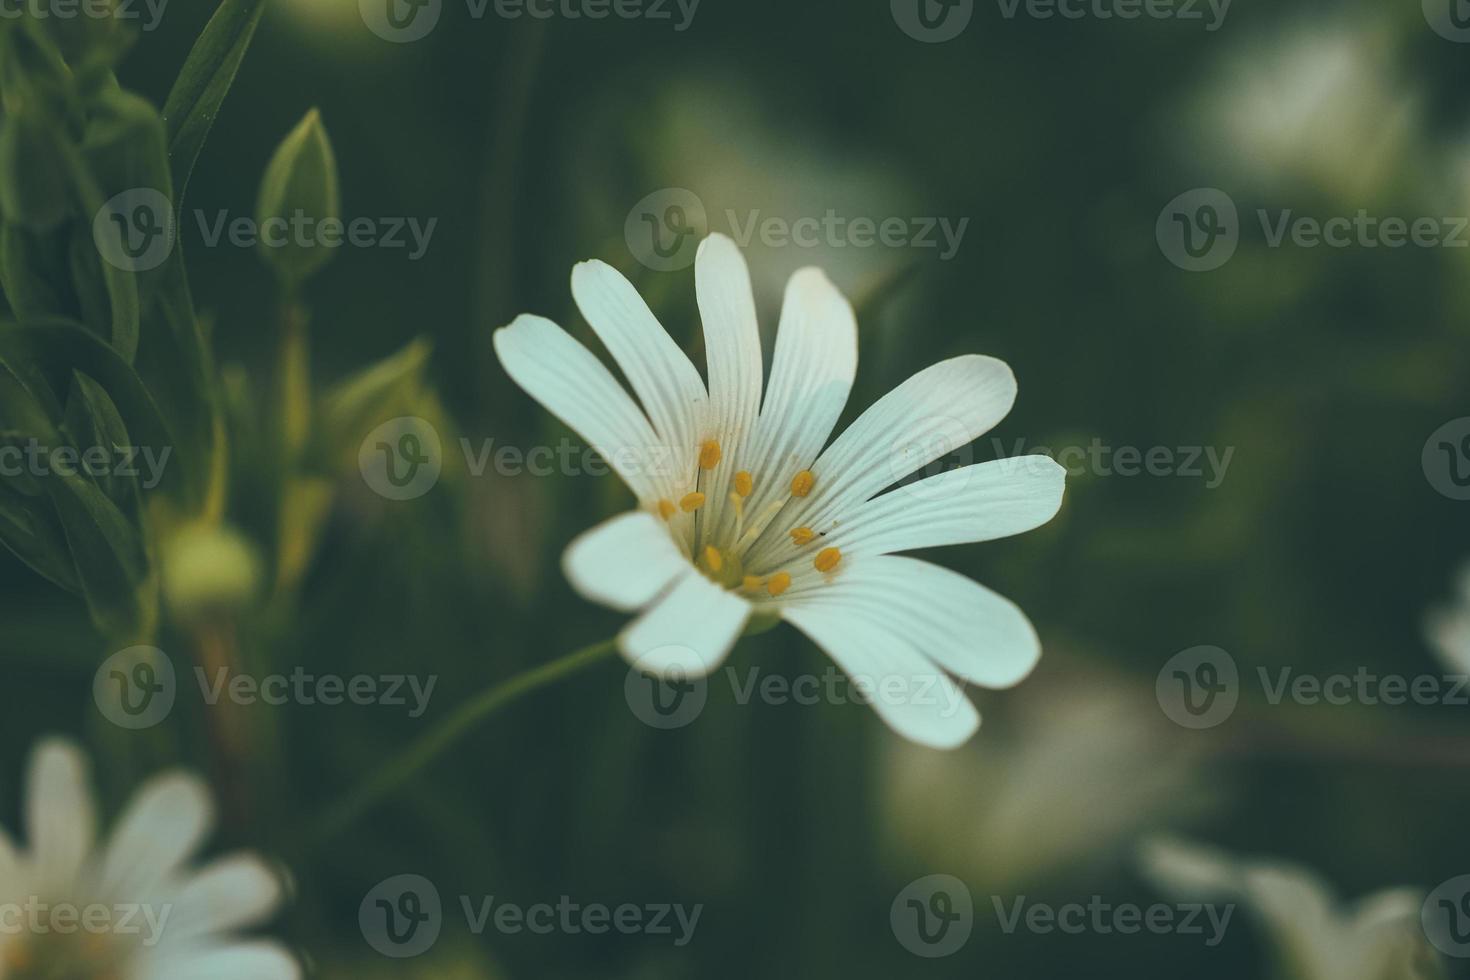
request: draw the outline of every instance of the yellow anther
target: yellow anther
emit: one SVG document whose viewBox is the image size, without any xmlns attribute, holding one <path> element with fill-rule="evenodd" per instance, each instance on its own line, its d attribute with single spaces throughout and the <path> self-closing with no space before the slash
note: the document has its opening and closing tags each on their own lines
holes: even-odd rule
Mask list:
<svg viewBox="0 0 1470 980">
<path fill-rule="evenodd" d="M 754 575 L 747 575 L 743 577 L 742 588 L 748 591 L 754 591 L 760 589 L 764 584 L 764 578 Z"/>
<path fill-rule="evenodd" d="M 829 572 L 836 568 L 842 557 L 839 549 L 832 547 L 821 549 L 814 561 L 814 567 L 820 572 Z"/>
<path fill-rule="evenodd" d="M 667 499 L 660 499 L 657 505 L 660 516 L 666 521 L 672 519 L 678 511 L 673 503 Z"/>
<path fill-rule="evenodd" d="M 790 587 L 792 579 L 789 573 L 781 572 L 772 576 L 766 584 L 766 588 L 769 594 L 774 597 L 782 594 Z"/>
<path fill-rule="evenodd" d="M 736 473 L 734 477 L 734 491 L 741 497 L 747 497 L 753 492 L 753 479 L 750 473 L 742 470 Z"/>
<path fill-rule="evenodd" d="M 791 493 L 797 497 L 806 497 L 814 487 L 815 475 L 809 470 L 803 470 L 794 477 L 791 484 Z"/>
<path fill-rule="evenodd" d="M 699 465 L 701 469 L 708 470 L 713 469 L 720 461 L 722 457 L 721 447 L 716 440 L 708 440 L 701 444 L 699 455 Z"/>
<path fill-rule="evenodd" d="M 685 513 L 691 513 L 705 504 L 706 500 L 706 496 L 704 493 L 695 491 L 686 495 L 679 501 L 679 506 Z"/>
<path fill-rule="evenodd" d="M 789 533 L 794 544 L 798 546 L 804 545 L 812 541 L 816 537 L 815 533 L 812 529 L 805 527 L 798 527 L 791 530 Z"/>
<path fill-rule="evenodd" d="M 718 573 L 722 570 L 724 563 L 724 559 L 718 549 L 711 545 L 706 547 L 704 553 L 705 561 L 711 572 Z"/>
</svg>

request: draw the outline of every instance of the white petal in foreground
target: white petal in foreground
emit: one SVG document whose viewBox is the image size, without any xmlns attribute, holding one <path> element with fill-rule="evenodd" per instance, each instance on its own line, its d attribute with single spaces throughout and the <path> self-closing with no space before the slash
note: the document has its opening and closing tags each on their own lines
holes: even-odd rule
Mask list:
<svg viewBox="0 0 1470 980">
<path fill-rule="evenodd" d="M 82 751 L 70 742 L 59 739 L 46 739 L 37 746 L 32 755 L 26 795 L 27 834 L 34 874 L 34 887 L 65 890 L 73 884 L 93 846 L 96 830 L 95 802 L 91 791 L 88 763 Z"/>
<path fill-rule="evenodd" d="M 494 345 L 500 361 L 511 378 L 544 407 L 588 442 L 642 501 L 669 495 L 667 473 L 658 473 L 660 460 L 667 470 L 666 451 L 659 451 L 660 440 L 641 410 L 605 366 L 590 351 L 551 321 L 526 314 L 494 334 Z"/>
<path fill-rule="evenodd" d="M 959 573 L 911 557 L 883 556 L 856 560 L 848 571 L 829 584 L 819 579 L 794 588 L 782 615 L 793 623 L 801 609 L 814 608 L 843 618 L 863 628 L 911 643 L 925 658 L 964 680 L 989 688 L 1008 688 L 1020 682 L 1034 669 L 1041 655 L 1040 641 L 1030 621 L 1015 604 Z"/>
<path fill-rule="evenodd" d="M 979 727 L 979 714 L 957 684 L 910 643 L 888 631 L 873 628 L 871 623 L 851 616 L 851 608 L 843 605 L 794 603 L 782 616 L 815 641 L 848 675 L 856 684 L 869 689 L 872 706 L 882 719 L 900 735 L 932 748 L 953 749 L 965 743 Z"/>
<path fill-rule="evenodd" d="M 718 528 L 723 519 L 733 474 L 744 468 L 742 448 L 754 428 L 761 401 L 763 364 L 759 329 L 748 268 L 733 240 L 715 233 L 701 242 L 696 259 L 696 292 L 704 333 L 710 396 L 710 420 L 700 439 L 713 439 L 722 448 L 719 463 L 700 474 L 700 489 L 708 496 L 703 518 L 707 527 Z"/>
<path fill-rule="evenodd" d="M 848 399 L 856 372 L 858 352 L 856 320 L 851 306 L 820 269 L 808 268 L 797 272 L 788 283 L 773 358 L 771 380 L 744 466 L 762 478 L 746 507 L 752 513 L 759 513 L 773 500 L 789 494 L 793 476 L 811 466 L 826 443 Z"/>
<path fill-rule="evenodd" d="M 728 654 L 743 629 L 751 611 L 749 601 L 721 588 L 691 567 L 668 594 L 627 628 L 619 637 L 619 646 L 626 658 L 650 673 L 667 677 L 700 677 L 712 671 Z"/>
<path fill-rule="evenodd" d="M 810 496 L 796 502 L 782 517 L 784 525 L 814 527 L 828 523 L 931 462 L 965 446 L 989 430 L 1009 412 L 1016 395 L 1016 379 L 1005 362 L 981 355 L 967 355 L 946 360 L 919 372 L 870 407 L 824 451 L 811 468 L 817 480 Z M 785 531 L 772 530 L 754 547 L 749 561 L 764 564 Z"/>
<path fill-rule="evenodd" d="M 260 859 L 252 855 L 237 855 L 217 860 L 191 877 L 174 900 L 174 916 L 167 927 L 170 941 L 180 941 L 211 934 L 219 935 L 260 925 L 272 916 L 283 900 L 283 885 L 279 877 Z"/>
<path fill-rule="evenodd" d="M 572 272 L 572 294 L 582 314 L 624 373 L 661 439 L 692 461 L 707 398 L 704 385 L 694 365 L 649 309 L 640 295 L 621 273 L 605 263 L 595 260 L 578 264 Z"/>
<path fill-rule="evenodd" d="M 736 245 L 727 236 L 712 234 L 700 244 L 696 259 L 696 291 L 705 340 L 710 399 L 714 417 L 736 432 L 748 432 L 753 425 L 761 403 L 763 362 L 759 328 L 748 268 Z"/>
<path fill-rule="evenodd" d="M 689 562 L 675 544 L 667 528 L 651 514 L 639 511 L 619 515 L 582 534 L 568 546 L 563 559 L 564 572 L 575 589 L 585 598 L 625 612 L 641 609 L 660 595 L 675 578 L 689 569 Z"/>
<path fill-rule="evenodd" d="M 223 946 L 204 946 L 191 950 L 164 950 L 147 974 L 149 980 L 279 980 L 298 980 L 302 975 L 300 965 L 287 951 L 275 943 L 261 941 L 239 943 Z"/>
<path fill-rule="evenodd" d="M 154 778 L 140 788 L 119 821 L 104 852 L 100 885 L 106 895 L 131 896 L 146 895 L 177 870 L 202 844 L 213 825 L 213 806 L 208 788 L 196 776 L 180 773 L 168 773 Z"/>
</svg>

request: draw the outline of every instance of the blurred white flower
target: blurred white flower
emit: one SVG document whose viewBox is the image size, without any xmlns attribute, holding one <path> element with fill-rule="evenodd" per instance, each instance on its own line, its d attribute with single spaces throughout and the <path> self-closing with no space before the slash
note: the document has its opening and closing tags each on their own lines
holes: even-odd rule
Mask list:
<svg viewBox="0 0 1470 980">
<path fill-rule="evenodd" d="M 1200 753 L 1154 710 L 1104 678 L 1088 677 L 1066 689 L 1037 684 L 1012 701 L 1009 722 L 960 753 L 938 754 L 901 744 L 892 745 L 882 759 L 884 814 L 888 832 L 908 860 L 949 868 L 997 894 L 1024 887 L 1057 873 L 1093 867 L 1118 855 L 1140 835 L 1209 811 L 1217 795 L 1200 771 Z"/>
<path fill-rule="evenodd" d="M 1271 39 L 1249 38 L 1205 84 L 1188 112 L 1195 125 L 1191 141 L 1200 147 L 1206 161 L 1233 165 L 1241 175 L 1274 190 L 1307 188 L 1332 194 L 1354 206 L 1368 206 L 1366 198 L 1412 158 L 1420 124 L 1420 99 L 1415 90 L 1395 76 L 1392 30 L 1348 14 L 1332 20 L 1317 16 Z"/>
<path fill-rule="evenodd" d="M 1466 565 L 1457 576 L 1454 592 L 1450 604 L 1433 609 L 1427 614 L 1425 627 L 1429 642 L 1447 669 L 1457 674 L 1470 674 L 1470 565 Z"/>
<path fill-rule="evenodd" d="M 1170 839 L 1148 841 L 1142 852 L 1142 870 L 1164 893 L 1181 900 L 1241 903 L 1256 917 L 1272 942 L 1284 976 L 1297 980 L 1424 980 L 1441 975 L 1442 967 L 1426 940 L 1419 921 L 1424 892 L 1409 887 L 1384 890 L 1344 906 L 1320 877 L 1306 868 L 1275 860 L 1235 858 L 1218 850 Z"/>
<path fill-rule="evenodd" d="M 876 403 L 823 451 L 847 400 L 856 370 L 857 330 L 852 307 L 819 269 L 798 271 L 788 286 L 768 385 L 764 385 L 761 344 L 750 280 L 742 255 L 730 239 L 712 234 L 699 248 L 694 272 L 708 360 L 709 387 L 628 281 L 604 262 L 585 262 L 573 270 L 572 291 L 579 307 L 638 395 L 637 403 L 596 356 L 549 320 L 527 315 L 495 333 L 495 349 L 512 379 L 591 444 L 635 493 L 640 509 L 612 519 L 573 541 L 563 560 L 568 579 L 586 597 L 618 609 L 644 612 L 618 637 L 622 653 L 641 668 L 663 675 L 705 675 L 722 661 L 750 621 L 788 620 L 809 636 L 858 682 L 872 683 L 871 703 L 886 722 L 906 737 L 936 747 L 956 747 L 976 730 L 980 717 L 952 676 L 987 687 L 1010 687 L 1026 677 L 1041 654 L 1035 630 L 1017 606 L 959 574 L 894 552 L 991 540 L 1031 530 L 1053 517 L 1061 505 L 1065 470 L 1043 456 L 994 461 L 944 472 L 879 496 L 882 490 L 984 434 L 1010 411 L 1017 389 L 1008 365 L 980 354 L 955 357 L 920 372 Z"/>
<path fill-rule="evenodd" d="M 0 831 L 0 980 L 201 980 L 295 980 L 302 975 L 296 960 L 274 941 L 240 939 L 236 933 L 262 923 L 275 912 L 284 897 L 282 883 L 260 859 L 247 854 L 221 858 L 195 871 L 186 865 L 212 828 L 213 808 L 207 788 L 192 775 L 177 773 L 155 777 L 138 791 L 105 844 L 96 846 L 96 808 L 83 752 L 69 742 L 51 739 L 40 742 L 32 753 L 24 810 L 29 849 L 22 852 Z"/>
</svg>

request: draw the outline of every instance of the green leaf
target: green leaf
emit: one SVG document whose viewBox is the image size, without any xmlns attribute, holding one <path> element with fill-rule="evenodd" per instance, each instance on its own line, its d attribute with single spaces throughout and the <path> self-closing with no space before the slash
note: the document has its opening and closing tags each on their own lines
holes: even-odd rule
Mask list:
<svg viewBox="0 0 1470 980">
<path fill-rule="evenodd" d="M 50 391 L 69 391 L 76 370 L 88 375 L 106 392 L 136 445 L 162 452 L 165 447 L 179 455 L 178 443 L 172 429 L 136 372 L 116 351 L 78 324 L 57 318 L 13 324 L 0 323 L 0 364 L 8 367 L 27 382 L 33 394 L 38 386 L 30 379 L 43 378 Z M 186 501 L 194 501 L 203 489 L 189 481 L 187 466 L 168 466 L 160 489 L 180 495 Z M 59 406 L 44 405 L 56 419 L 62 414 Z"/>
<path fill-rule="evenodd" d="M 75 565 L 81 587 L 93 619 L 99 628 L 113 637 L 149 636 L 157 619 L 157 584 L 150 567 L 141 530 L 94 484 L 80 475 L 59 476 L 46 482 Z"/>
<path fill-rule="evenodd" d="M 48 237 L 30 232 L 16 224 L 0 219 L 0 284 L 13 311 L 20 316 L 40 316 L 61 315 L 65 309 L 57 286 L 61 276 L 49 256 Z"/>
<path fill-rule="evenodd" d="M 192 49 L 167 99 L 163 113 L 169 138 L 169 153 L 177 189 L 176 203 L 181 203 L 195 162 L 238 70 L 265 8 L 265 0 L 224 0 Z"/>
<path fill-rule="evenodd" d="M 24 497 L 0 486 L 0 543 L 38 574 L 67 591 L 80 594 L 81 586 L 66 540 L 64 531 L 49 503 Z"/>
<path fill-rule="evenodd" d="M 322 241 L 324 230 L 335 224 L 340 245 L 341 213 L 338 173 L 334 152 L 317 110 L 311 110 L 277 148 L 264 173 L 257 200 L 256 217 L 263 257 L 291 292 L 330 259 L 336 250 Z M 310 243 L 298 241 L 295 230 L 300 219 L 306 219 L 315 232 Z"/>
<path fill-rule="evenodd" d="M 82 372 L 75 372 L 66 410 L 66 429 L 86 465 L 95 471 L 100 461 L 101 471 L 95 475 L 88 473 L 109 498 L 123 510 L 135 523 L 141 523 L 141 504 L 136 465 L 120 466 L 117 451 L 133 449 L 125 423 L 112 400 L 97 382 Z M 93 459 L 88 464 L 88 453 Z"/>
<path fill-rule="evenodd" d="M 62 145 L 65 136 L 57 122 L 42 114 L 37 108 L 29 105 L 0 119 L 0 207 L 7 220 L 37 231 L 50 230 L 63 221 L 72 209 L 72 200 L 66 178 Z"/>
</svg>

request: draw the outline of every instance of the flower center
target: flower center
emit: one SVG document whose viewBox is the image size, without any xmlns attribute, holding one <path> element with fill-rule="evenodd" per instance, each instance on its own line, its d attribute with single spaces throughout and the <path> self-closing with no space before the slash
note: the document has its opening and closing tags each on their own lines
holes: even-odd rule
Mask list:
<svg viewBox="0 0 1470 980">
<path fill-rule="evenodd" d="M 816 486 L 818 476 L 810 470 L 799 471 L 791 480 L 787 490 L 755 513 L 747 513 L 747 503 L 761 483 L 756 475 L 742 469 L 731 477 L 727 511 L 709 517 L 706 477 L 724 458 L 719 441 L 710 438 L 697 446 L 696 488 L 676 501 L 667 498 L 656 501 L 654 509 L 669 526 L 699 571 L 722 587 L 756 597 L 777 597 L 789 589 L 798 565 L 777 569 L 766 575 L 746 574 L 745 554 L 769 527 L 778 526 L 779 516 L 793 498 L 807 498 Z M 794 545 L 801 550 L 811 546 L 811 554 L 803 553 L 801 561 L 809 561 L 814 569 L 830 578 L 843 559 L 839 548 L 821 546 L 822 533 L 801 525 L 787 530 Z"/>
<path fill-rule="evenodd" d="M 0 945 L 0 974 L 7 980 L 119 980 L 123 975 L 124 958 L 110 937 L 78 930 L 74 933 L 49 933 L 21 934 Z"/>
</svg>

